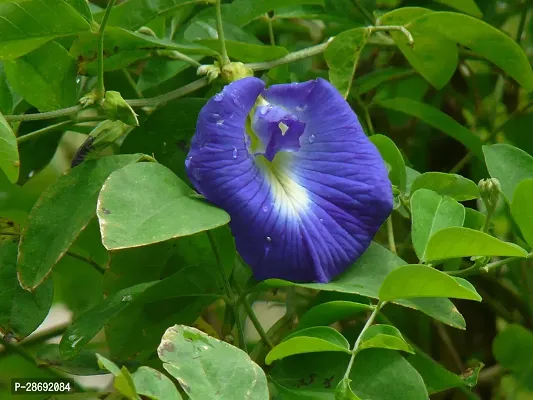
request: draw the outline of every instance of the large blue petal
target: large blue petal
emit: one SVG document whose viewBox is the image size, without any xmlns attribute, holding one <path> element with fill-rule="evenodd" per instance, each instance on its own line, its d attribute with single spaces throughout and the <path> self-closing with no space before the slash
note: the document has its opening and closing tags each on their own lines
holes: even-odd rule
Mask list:
<svg viewBox="0 0 533 400">
<path fill-rule="evenodd" d="M 255 78 L 248 78 L 228 84 L 222 93 L 212 98 L 200 113 L 197 128 L 187 163 L 188 173 L 195 187 L 211 201 L 225 209 L 231 216 L 231 225 L 239 253 L 253 269 L 256 278 L 263 279 L 275 277 L 295 281 L 309 281 L 326 282 L 344 270 L 364 252 L 375 234 L 392 209 L 391 186 L 384 163 L 376 149 L 367 138 L 351 108 L 329 83 L 321 79 L 299 84 L 276 85 L 263 92 L 263 83 Z M 245 129 L 247 116 L 261 92 L 268 102 L 282 107 L 305 123 L 305 130 L 300 139 L 300 150 L 293 152 L 279 152 L 271 163 L 262 156 L 254 157 L 248 150 Z"/>
</svg>

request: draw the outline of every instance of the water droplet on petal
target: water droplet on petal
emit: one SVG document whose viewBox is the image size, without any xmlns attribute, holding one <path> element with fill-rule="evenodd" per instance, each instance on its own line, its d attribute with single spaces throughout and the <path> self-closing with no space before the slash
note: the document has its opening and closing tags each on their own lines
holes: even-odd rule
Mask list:
<svg viewBox="0 0 533 400">
<path fill-rule="evenodd" d="M 220 114 L 216 113 L 212 113 L 214 114 L 212 115 L 214 119 L 218 120 L 220 118 Z"/>
<path fill-rule="evenodd" d="M 319 220 L 323 225 L 324 223 L 324 219 L 320 218 Z"/>
<path fill-rule="evenodd" d="M 126 295 L 122 297 L 121 301 L 124 302 L 128 302 L 132 300 L 132 296 L 130 295 Z"/>
<path fill-rule="evenodd" d="M 266 239 L 269 243 L 270 242 L 272 241 L 272 238 L 269 236 L 267 236 Z"/>
<path fill-rule="evenodd" d="M 232 155 L 233 159 L 236 159 L 238 154 L 238 150 L 234 147 L 233 148 Z"/>
<path fill-rule="evenodd" d="M 264 205 L 262 208 L 263 212 L 268 212 L 268 208 L 269 209 L 267 205 Z"/>
<path fill-rule="evenodd" d="M 301 104 L 303 105 L 296 106 L 295 109 L 296 111 L 301 112 L 306 110 L 307 109 L 307 105 L 305 104 Z"/>
<path fill-rule="evenodd" d="M 190 156 L 185 160 L 185 164 L 186 168 L 189 168 L 190 164 L 192 160 L 192 156 Z"/>
<path fill-rule="evenodd" d="M 308 139 L 309 142 L 312 143 L 315 141 L 315 135 L 313 134 L 311 134 Z"/>
<path fill-rule="evenodd" d="M 217 93 L 214 97 L 214 101 L 217 102 L 218 102 L 222 101 L 224 96 L 222 92 L 221 93 Z"/>
<path fill-rule="evenodd" d="M 221 126 L 224 122 L 224 120 L 222 119 L 217 121 L 216 120 L 216 124 L 219 126 Z"/>
<path fill-rule="evenodd" d="M 193 168 L 192 170 L 192 174 L 195 179 L 199 181 L 203 180 L 202 179 L 201 172 L 199 168 Z"/>
</svg>

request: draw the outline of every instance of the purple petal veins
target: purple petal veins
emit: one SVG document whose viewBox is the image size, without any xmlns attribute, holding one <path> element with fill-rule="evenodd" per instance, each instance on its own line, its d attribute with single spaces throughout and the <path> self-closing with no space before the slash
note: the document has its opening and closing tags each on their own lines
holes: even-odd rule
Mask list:
<svg viewBox="0 0 533 400">
<path fill-rule="evenodd" d="M 385 165 L 375 146 L 368 140 L 350 106 L 327 81 L 320 79 L 297 84 L 274 85 L 265 90 L 264 83 L 256 78 L 246 78 L 231 83 L 211 99 L 201 111 L 186 163 L 187 172 L 195 188 L 209 200 L 227 211 L 231 217 L 230 225 L 240 254 L 252 268 L 257 279 L 278 278 L 294 281 L 328 282 L 347 268 L 366 250 L 375 234 L 392 210 L 392 192 Z"/>
</svg>

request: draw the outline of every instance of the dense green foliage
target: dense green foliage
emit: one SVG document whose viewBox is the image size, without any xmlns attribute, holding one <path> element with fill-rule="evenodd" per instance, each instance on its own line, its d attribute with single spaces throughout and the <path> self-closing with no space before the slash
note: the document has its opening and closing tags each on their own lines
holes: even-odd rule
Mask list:
<svg viewBox="0 0 533 400">
<path fill-rule="evenodd" d="M 533 1 L 527 0 L 232 0 L 112 0 L 0 0 L 0 346 L 0 399 L 11 398 L 11 378 L 113 375 L 113 385 L 97 391 L 82 382 L 75 385 L 80 394 L 59 398 L 314 400 L 533 399 L 533 272 L 530 258 L 533 253 L 533 97 Z M 200 108 L 226 84 L 251 71 L 270 85 L 325 77 L 344 95 L 387 164 L 394 193 L 394 210 L 366 252 L 349 269 L 328 284 L 290 282 L 274 278 L 258 283 L 236 251 L 227 213 L 207 202 L 192 189 L 185 171 L 185 160 Z M 59 304 L 73 321 L 34 332 Z M 273 318 L 264 305 L 277 305 L 283 312 Z"/>
</svg>

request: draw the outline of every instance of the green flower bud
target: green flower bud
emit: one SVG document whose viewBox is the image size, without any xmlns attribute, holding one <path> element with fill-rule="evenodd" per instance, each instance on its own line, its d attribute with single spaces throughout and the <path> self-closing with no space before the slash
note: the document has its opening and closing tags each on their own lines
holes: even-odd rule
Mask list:
<svg viewBox="0 0 533 400">
<path fill-rule="evenodd" d="M 139 126 L 137 115 L 133 110 L 129 104 L 128 105 L 119 92 L 113 91 L 106 91 L 104 100 L 101 103 L 102 108 L 105 110 L 110 120 L 119 120 L 129 125 Z"/>
<path fill-rule="evenodd" d="M 487 179 L 482 179 L 478 184 L 479 189 L 481 197 L 483 200 L 487 209 L 493 209 L 497 205 L 501 191 L 501 186 L 497 178 L 489 178 Z"/>
<path fill-rule="evenodd" d="M 241 62 L 231 62 L 222 68 L 221 75 L 222 79 L 226 82 L 229 83 L 246 77 L 253 76 L 253 70 L 247 67 Z"/>
</svg>

